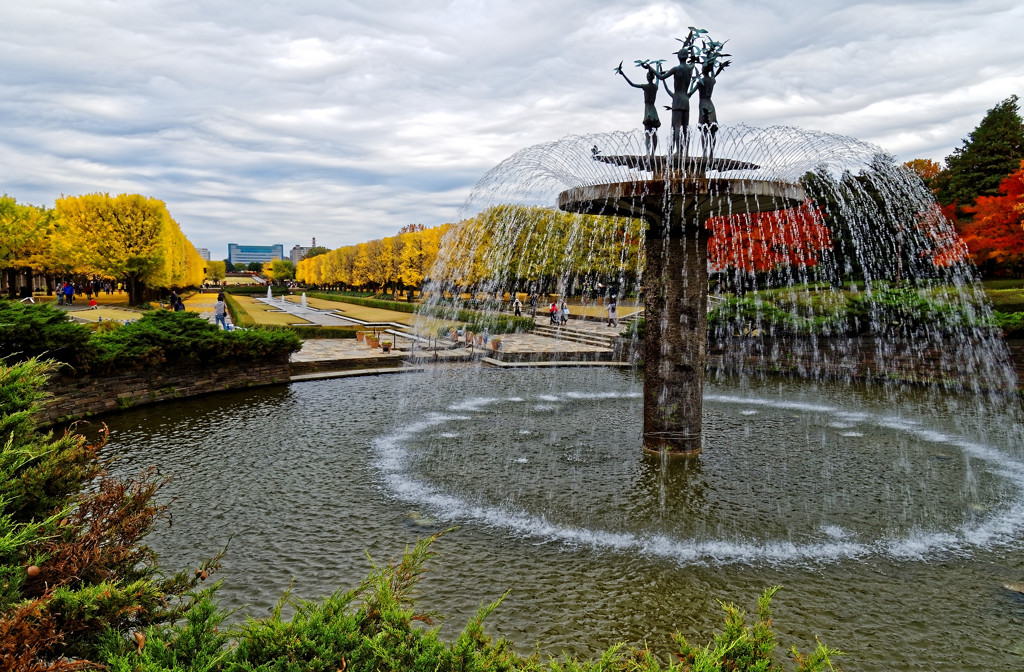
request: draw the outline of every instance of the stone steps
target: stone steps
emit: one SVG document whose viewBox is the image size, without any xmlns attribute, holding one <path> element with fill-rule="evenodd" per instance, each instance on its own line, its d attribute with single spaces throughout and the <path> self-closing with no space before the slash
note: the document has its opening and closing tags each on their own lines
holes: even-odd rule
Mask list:
<svg viewBox="0 0 1024 672">
<path fill-rule="evenodd" d="M 576 328 L 566 325 L 559 326 L 544 324 L 536 324 L 531 333 L 560 340 L 564 340 L 606 348 L 612 348 L 612 338 L 595 332 Z"/>
</svg>

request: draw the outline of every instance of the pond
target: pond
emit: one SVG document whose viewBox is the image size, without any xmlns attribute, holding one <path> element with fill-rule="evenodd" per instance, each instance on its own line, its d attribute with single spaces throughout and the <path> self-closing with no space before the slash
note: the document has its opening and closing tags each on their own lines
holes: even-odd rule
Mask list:
<svg viewBox="0 0 1024 672">
<path fill-rule="evenodd" d="M 434 546 L 440 554 L 423 585 L 422 605 L 441 614 L 444 633 L 456 633 L 480 606 L 512 591 L 487 622 L 490 632 L 510 639 L 524 652 L 594 654 L 619 641 L 646 642 L 663 658 L 669 654 L 673 630 L 703 644 L 722 621 L 720 599 L 753 610 L 757 596 L 768 586 L 783 585 L 774 602 L 781 644 L 810 650 L 815 637 L 848 653 L 840 662 L 844 669 L 1020 670 L 1024 665 L 1024 596 L 1003 587 L 1024 580 L 1024 461 L 1017 418 L 979 398 L 774 380 L 711 380 L 705 392 L 705 451 L 696 461 L 663 461 L 639 451 L 642 381 L 631 371 L 565 368 L 518 370 L 452 367 L 424 373 L 304 382 L 144 407 L 107 417 L 115 472 L 128 475 L 154 464 L 173 479 L 163 492 L 174 518 L 148 538 L 168 570 L 188 567 L 228 545 L 220 597 L 224 606 L 264 616 L 293 581 L 295 596 L 312 598 L 350 587 L 366 575 L 370 561 L 385 562 L 425 535 L 457 525 Z"/>
</svg>

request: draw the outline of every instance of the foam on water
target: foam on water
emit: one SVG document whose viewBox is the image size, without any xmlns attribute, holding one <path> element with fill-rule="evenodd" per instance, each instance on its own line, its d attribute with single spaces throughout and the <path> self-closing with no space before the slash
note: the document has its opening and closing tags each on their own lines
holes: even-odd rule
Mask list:
<svg viewBox="0 0 1024 672">
<path fill-rule="evenodd" d="M 474 422 L 474 413 L 504 402 L 543 399 L 558 402 L 573 400 L 577 402 L 637 399 L 636 391 L 605 391 L 597 393 L 572 390 L 554 394 L 540 394 L 528 399 L 518 398 L 472 397 L 448 406 L 461 414 L 431 413 L 374 440 L 375 464 L 392 495 L 407 503 L 430 509 L 432 515 L 449 523 L 473 522 L 527 538 L 618 553 L 634 553 L 667 559 L 682 565 L 764 562 L 773 564 L 824 563 L 876 555 L 900 561 L 914 560 L 1005 543 L 1018 538 L 1024 530 L 1024 464 L 997 448 L 923 426 L 921 422 L 896 416 L 844 409 L 828 404 L 747 396 L 708 394 L 705 399 L 729 406 L 764 408 L 826 415 L 825 425 L 844 425 L 851 421 L 913 436 L 922 441 L 955 448 L 965 456 L 980 461 L 1012 487 L 1015 493 L 1011 500 L 1003 501 L 986 515 L 949 530 L 910 529 L 904 535 L 862 539 L 839 524 L 822 525 L 817 532 L 818 538 L 798 541 L 788 539 L 754 540 L 739 538 L 679 538 L 665 534 L 606 530 L 593 527 L 566 525 L 549 520 L 547 516 L 498 505 L 478 502 L 466 496 L 453 494 L 421 480 L 409 469 L 413 459 L 413 438 L 443 424 Z M 527 457 L 511 460 L 518 464 L 528 464 Z M 849 431 L 842 436 L 861 434 Z"/>
</svg>

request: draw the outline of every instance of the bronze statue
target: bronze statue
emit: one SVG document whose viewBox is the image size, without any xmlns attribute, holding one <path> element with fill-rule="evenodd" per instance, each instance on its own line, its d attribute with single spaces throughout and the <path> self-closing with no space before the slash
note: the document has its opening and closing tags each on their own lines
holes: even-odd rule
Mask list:
<svg viewBox="0 0 1024 672">
<path fill-rule="evenodd" d="M 717 116 L 712 97 L 717 75 L 730 65 L 732 61 L 717 62 L 720 57 L 730 55 L 720 53 L 724 43 L 710 41 L 705 43 L 703 64 L 701 74 L 694 80 L 690 93 L 699 92 L 698 120 L 697 125 L 701 134 L 702 150 L 704 157 L 710 161 L 713 155 L 716 135 L 718 128 Z"/>
<path fill-rule="evenodd" d="M 657 76 L 662 82 L 666 91 L 672 98 L 672 105 L 664 108 L 671 111 L 672 147 L 672 152 L 682 152 L 682 148 L 688 144 L 688 134 L 690 103 L 689 99 L 692 94 L 690 88 L 697 56 L 694 41 L 697 36 L 705 31 L 690 27 L 690 32 L 685 40 L 677 40 L 683 42 L 683 46 L 676 53 L 680 63 L 669 70 L 663 72 L 659 70 Z M 671 76 L 673 80 L 673 87 L 670 89 L 666 81 Z"/>
<path fill-rule="evenodd" d="M 642 89 L 644 93 L 645 109 L 643 123 L 645 130 L 645 143 L 648 155 L 653 156 L 657 148 L 657 129 L 661 124 L 655 104 L 656 97 L 658 92 L 658 85 L 655 81 L 656 73 L 649 61 L 637 61 L 637 67 L 644 67 L 648 71 L 646 84 L 637 84 L 631 81 L 622 70 L 622 61 L 614 71 L 619 74 L 633 87 Z"/>
<path fill-rule="evenodd" d="M 648 155 L 653 157 L 657 149 L 657 130 L 661 124 L 655 104 L 659 80 L 672 98 L 672 104 L 664 108 L 672 112 L 672 126 L 671 153 L 682 154 L 689 141 L 689 99 L 695 92 L 699 92 L 697 127 L 701 135 L 703 156 L 706 164 L 712 157 L 718 125 L 716 111 L 712 99 L 716 78 L 732 62 L 719 60 L 730 55 L 722 53 L 724 44 L 711 39 L 706 30 L 691 27 L 686 38 L 679 41 L 684 44 L 676 53 L 680 63 L 667 71 L 661 71 L 661 61 L 637 60 L 635 65 L 647 69 L 647 84 L 637 84 L 631 81 L 622 70 L 622 61 L 615 69 L 632 87 L 644 90 L 645 109 L 643 123 L 645 131 L 645 142 Z M 700 73 L 694 78 L 697 63 L 701 64 Z M 674 85 L 670 88 L 667 80 L 671 77 Z M 698 38 L 703 42 L 699 47 L 695 43 Z M 594 151 L 595 159 L 600 151 Z"/>
</svg>

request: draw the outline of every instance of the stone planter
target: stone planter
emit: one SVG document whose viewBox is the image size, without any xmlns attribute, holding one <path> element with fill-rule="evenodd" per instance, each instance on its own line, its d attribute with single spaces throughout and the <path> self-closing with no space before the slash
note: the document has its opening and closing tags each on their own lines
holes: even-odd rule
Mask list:
<svg viewBox="0 0 1024 672">
<path fill-rule="evenodd" d="M 365 341 L 368 346 L 374 349 L 380 346 L 380 342 L 378 338 L 368 335 L 365 337 Z"/>
</svg>

